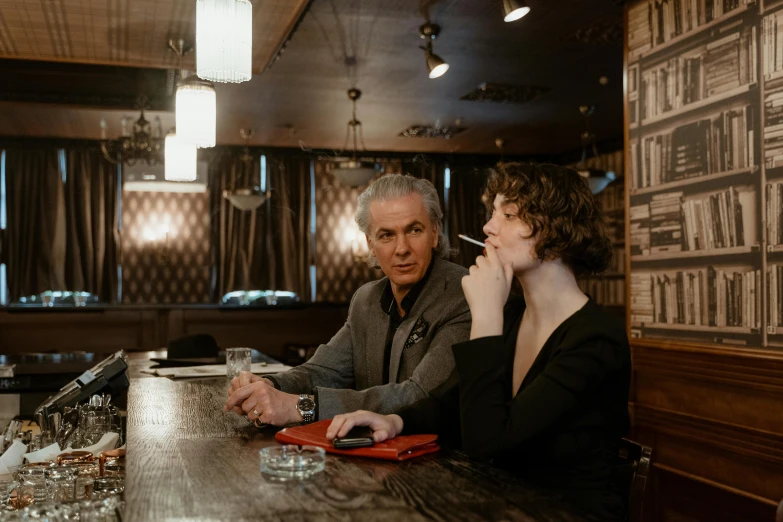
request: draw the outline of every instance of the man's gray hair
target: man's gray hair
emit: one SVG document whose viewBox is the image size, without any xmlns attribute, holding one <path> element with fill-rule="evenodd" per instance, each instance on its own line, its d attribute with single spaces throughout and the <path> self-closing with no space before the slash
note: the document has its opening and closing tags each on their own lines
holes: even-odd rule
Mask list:
<svg viewBox="0 0 783 522">
<path fill-rule="evenodd" d="M 421 195 L 424 206 L 429 216 L 431 224 L 437 224 L 438 230 L 438 244 L 434 252 L 444 258 L 449 258 L 452 254 L 448 238 L 445 234 L 443 223 L 443 213 L 441 209 L 437 191 L 430 181 L 405 174 L 386 174 L 374 181 L 358 198 L 358 207 L 354 218 L 361 232 L 369 236 L 371 227 L 370 208 L 372 202 L 383 201 L 400 198 L 416 193 Z M 370 267 L 379 267 L 378 262 L 370 253 L 367 260 Z"/>
</svg>

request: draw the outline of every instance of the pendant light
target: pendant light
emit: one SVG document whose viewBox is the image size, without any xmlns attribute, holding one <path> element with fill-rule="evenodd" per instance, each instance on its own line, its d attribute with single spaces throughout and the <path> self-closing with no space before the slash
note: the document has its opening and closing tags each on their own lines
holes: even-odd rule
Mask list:
<svg viewBox="0 0 783 522">
<path fill-rule="evenodd" d="M 357 157 L 358 141 L 361 140 L 362 144 L 362 148 L 365 148 L 362 133 L 361 134 L 362 124 L 356 117 L 356 104 L 362 94 L 360 90 L 355 88 L 348 89 L 348 98 L 352 101 L 353 105 L 352 119 L 348 123 L 345 142 L 343 151 L 347 148 L 349 137 L 352 137 L 353 146 L 352 155 L 349 160 L 335 162 L 330 171 L 340 183 L 347 186 L 356 187 L 367 185 L 377 174 L 376 164 L 360 161 Z"/>
<path fill-rule="evenodd" d="M 177 41 L 169 40 L 169 47 L 178 55 L 180 62 L 180 79 L 177 84 L 176 99 L 176 126 L 179 138 L 200 148 L 214 147 L 216 143 L 216 93 L 212 82 L 200 79 L 194 75 L 186 76 L 187 72 L 183 70 L 182 59 L 192 49 L 181 39 Z"/>
<path fill-rule="evenodd" d="M 248 0 L 196 0 L 196 55 L 197 75 L 204 80 L 225 83 L 238 83 L 250 80 L 252 75 L 252 3 Z"/>
<path fill-rule="evenodd" d="M 164 176 L 167 181 L 171 181 L 186 182 L 195 181 L 197 177 L 197 150 L 194 144 L 182 140 L 173 130 L 165 137 L 165 167 Z"/>
<path fill-rule="evenodd" d="M 252 128 L 247 130 L 241 128 L 240 132 L 245 144 L 243 152 L 240 158 L 243 164 L 242 171 L 237 179 L 237 185 L 242 185 L 230 190 L 224 190 L 223 195 L 234 207 L 241 211 L 250 211 L 255 210 L 261 206 L 271 195 L 271 191 L 262 192 L 260 187 L 253 184 L 252 176 L 253 164 L 253 157 L 250 153 L 249 148 L 249 140 L 254 136 L 254 131 Z"/>
<path fill-rule="evenodd" d="M 587 166 L 587 153 L 588 147 L 592 147 L 593 156 L 596 162 L 599 158 L 595 142 L 596 138 L 594 133 L 590 132 L 589 117 L 594 113 L 595 107 L 583 105 L 579 107 L 580 113 L 585 117 L 585 131 L 581 136 L 583 144 L 582 159 L 577 165 L 575 169 L 580 175 L 586 179 L 592 193 L 597 194 L 604 190 L 609 184 L 617 178 L 613 171 L 608 171 L 598 168 L 592 168 Z"/>
</svg>

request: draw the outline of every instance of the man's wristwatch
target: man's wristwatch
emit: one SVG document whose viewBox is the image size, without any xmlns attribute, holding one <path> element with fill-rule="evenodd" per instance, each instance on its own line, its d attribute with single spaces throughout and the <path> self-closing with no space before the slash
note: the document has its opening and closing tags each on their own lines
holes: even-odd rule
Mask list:
<svg viewBox="0 0 783 522">
<path fill-rule="evenodd" d="M 314 420 L 315 410 L 315 402 L 309 395 L 305 394 L 301 394 L 298 401 L 297 405 L 297 409 L 301 416 L 304 422 L 309 423 Z"/>
</svg>

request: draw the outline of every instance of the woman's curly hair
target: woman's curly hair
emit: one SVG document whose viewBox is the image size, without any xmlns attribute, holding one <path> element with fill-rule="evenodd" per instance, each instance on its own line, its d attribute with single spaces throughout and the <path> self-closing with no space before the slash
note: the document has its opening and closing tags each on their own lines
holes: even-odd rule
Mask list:
<svg viewBox="0 0 783 522">
<path fill-rule="evenodd" d="M 600 204 L 591 192 L 585 179 L 571 168 L 548 164 L 504 163 L 492 168 L 482 199 L 491 218 L 495 196 L 500 194 L 510 203 L 518 205 L 520 218 L 532 228 L 532 237 L 536 238 L 535 253 L 540 260 L 561 258 L 577 277 L 601 273 L 608 268 L 613 253 L 604 216 L 601 211 Z"/>
</svg>

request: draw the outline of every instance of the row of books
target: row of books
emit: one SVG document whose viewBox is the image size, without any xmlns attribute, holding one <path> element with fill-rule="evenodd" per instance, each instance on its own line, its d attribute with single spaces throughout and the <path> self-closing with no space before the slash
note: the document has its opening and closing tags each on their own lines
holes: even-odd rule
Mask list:
<svg viewBox="0 0 783 522">
<path fill-rule="evenodd" d="M 761 328 L 762 287 L 761 271 L 750 268 L 718 268 L 708 266 L 688 270 L 632 274 L 631 304 L 631 321 L 636 324 L 658 323 L 703 326 Z"/>
<path fill-rule="evenodd" d="M 596 195 L 596 197 L 601 205 L 602 210 L 608 212 L 622 209 L 625 207 L 624 196 L 624 184 L 615 182 L 609 185 L 602 191 Z"/>
<path fill-rule="evenodd" d="M 686 106 L 692 103 L 709 98 L 757 81 L 757 59 L 756 26 L 742 28 L 711 42 L 698 47 L 641 72 L 640 116 L 642 123 L 646 120 Z"/>
<path fill-rule="evenodd" d="M 607 227 L 610 239 L 615 243 L 624 242 L 625 237 L 624 214 L 617 212 L 606 216 Z"/>
<path fill-rule="evenodd" d="M 766 184 L 766 215 L 767 241 L 769 245 L 783 245 L 783 182 L 775 182 Z"/>
<path fill-rule="evenodd" d="M 655 195 L 650 203 L 632 206 L 629 213 L 630 222 L 631 256 L 741 247 L 755 243 L 755 194 L 751 187 L 731 187 L 709 194 L 691 196 L 686 199 L 681 191 Z"/>
<path fill-rule="evenodd" d="M 765 165 L 769 168 L 783 165 L 783 79 L 779 79 L 768 82 L 768 91 L 764 99 L 764 112 L 765 116 L 763 137 Z"/>
<path fill-rule="evenodd" d="M 583 292 L 590 295 L 596 303 L 606 306 L 617 306 L 625 304 L 625 282 L 621 279 L 600 279 L 588 278 L 586 279 L 580 279 L 577 281 L 580 288 Z"/>
<path fill-rule="evenodd" d="M 774 327 L 783 327 L 783 265 L 777 264 L 768 265 L 767 274 L 767 293 L 768 297 L 767 318 L 767 325 Z"/>
<path fill-rule="evenodd" d="M 613 254 L 611 262 L 607 272 L 615 274 L 621 274 L 625 272 L 625 247 L 613 247 Z"/>
<path fill-rule="evenodd" d="M 672 131 L 644 137 L 630 146 L 632 178 L 634 188 L 642 188 L 655 186 L 665 183 L 749 167 L 755 164 L 755 124 L 756 118 L 753 106 L 747 105 L 740 108 L 726 110 L 709 119 L 704 119 L 678 126 Z"/>
<path fill-rule="evenodd" d="M 775 72 L 783 71 L 783 12 L 777 11 L 763 18 L 762 23 L 762 75 L 766 78 L 773 76 Z"/>
<path fill-rule="evenodd" d="M 645 2 L 638 2 L 631 7 L 628 12 L 628 28 L 629 58 L 632 60 L 658 45 L 662 45 L 674 38 L 692 31 L 744 5 L 753 4 L 757 0 L 649 0 Z"/>
<path fill-rule="evenodd" d="M 652 49 L 652 30 L 651 26 L 652 10 L 652 2 L 648 0 L 647 2 L 640 2 L 632 3 L 628 9 L 628 26 L 627 30 L 628 38 L 628 55 L 630 63 L 634 61 L 642 54 Z"/>
</svg>

